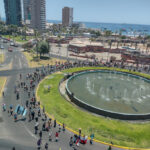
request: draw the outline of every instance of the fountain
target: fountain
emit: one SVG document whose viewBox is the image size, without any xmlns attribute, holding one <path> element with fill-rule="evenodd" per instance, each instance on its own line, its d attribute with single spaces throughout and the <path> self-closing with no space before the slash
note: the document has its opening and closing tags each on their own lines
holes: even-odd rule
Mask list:
<svg viewBox="0 0 150 150">
<path fill-rule="evenodd" d="M 103 70 L 99 70 L 97 71 L 93 71 L 87 72 L 89 71 L 79 73 L 69 78 L 67 82 L 66 89 L 68 94 L 70 93 L 74 93 L 75 97 L 77 98 L 75 102 L 78 104 L 79 100 L 80 102 L 80 106 L 83 105 L 87 104 L 86 109 L 90 106 L 89 110 L 99 112 L 100 115 L 103 110 L 105 113 L 105 115 L 115 114 L 116 115 L 112 117 L 118 116 L 122 118 L 124 118 L 121 114 L 125 114 L 123 116 L 127 116 L 130 118 L 132 115 L 132 118 L 137 119 L 140 115 L 144 118 L 143 116 L 150 113 L 150 100 L 149 102 L 150 94 L 150 81 L 142 77 L 139 77 L 135 75 L 113 71 Z M 108 113 L 111 112 L 110 114 Z"/>
</svg>

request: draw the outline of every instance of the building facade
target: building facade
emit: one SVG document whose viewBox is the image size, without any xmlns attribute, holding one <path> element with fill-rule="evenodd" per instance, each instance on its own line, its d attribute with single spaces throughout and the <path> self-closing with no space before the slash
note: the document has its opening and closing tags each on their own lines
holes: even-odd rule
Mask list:
<svg viewBox="0 0 150 150">
<path fill-rule="evenodd" d="M 45 7 L 46 3 L 45 0 L 30 0 L 31 2 L 30 1 L 31 11 L 31 27 L 34 29 L 41 30 L 45 30 L 46 26 L 46 7 L 45 9 L 46 5 Z"/>
<path fill-rule="evenodd" d="M 24 20 L 25 24 L 30 24 L 31 18 L 31 8 L 30 1 L 32 0 L 23 0 L 23 4 L 24 16 Z"/>
<path fill-rule="evenodd" d="M 4 0 L 5 11 L 6 17 L 6 23 L 7 25 L 12 24 L 16 25 L 21 26 L 22 22 L 22 17 L 21 4 L 21 0 Z"/>
<path fill-rule="evenodd" d="M 62 9 L 62 25 L 65 26 L 72 26 L 73 22 L 73 8 L 65 7 Z"/>
</svg>

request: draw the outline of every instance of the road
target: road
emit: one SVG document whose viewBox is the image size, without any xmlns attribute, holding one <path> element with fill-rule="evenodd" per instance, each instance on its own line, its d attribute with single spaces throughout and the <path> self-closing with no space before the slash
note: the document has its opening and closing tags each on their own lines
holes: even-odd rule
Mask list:
<svg viewBox="0 0 150 150">
<path fill-rule="evenodd" d="M 7 112 L 2 112 L 2 109 L 0 109 L 0 150 L 11 150 L 13 146 L 15 146 L 17 150 L 35 150 L 37 149 L 36 145 L 38 138 L 39 137 L 34 134 L 34 127 L 35 121 L 33 121 L 29 123 L 28 120 L 22 121 L 14 122 L 12 116 L 11 118 Z M 0 71 L 0 76 L 7 76 L 7 82 L 5 86 L 4 93 L 5 91 L 5 97 L 0 100 L 0 104 L 1 106 L 4 102 L 8 108 L 10 104 L 14 104 L 12 105 L 15 106 L 19 104 L 25 105 L 25 102 L 28 98 L 27 94 L 22 90 L 20 92 L 20 99 L 16 101 L 16 96 L 14 93 L 14 87 L 15 83 L 19 80 L 19 74 L 21 73 L 23 77 L 22 76 L 22 81 L 23 81 L 27 82 L 25 78 L 27 73 L 32 72 L 36 69 L 34 68 L 28 68 L 28 64 L 25 57 L 21 51 L 17 48 L 13 48 L 13 52 L 6 52 L 8 51 L 4 49 L 6 58 L 5 62 L 0 66 L 2 67 L 12 62 L 12 69 L 10 70 Z M 73 135 L 71 132 L 67 131 L 64 133 L 60 132 L 59 142 L 49 142 L 48 141 L 48 133 L 44 133 L 43 138 L 43 143 L 48 142 L 49 144 L 49 150 L 59 150 L 60 146 L 62 150 L 70 150 L 74 149 L 69 146 L 69 140 L 72 135 Z M 81 145 L 76 149 L 81 150 L 105 150 L 109 147 L 107 146 L 102 144 L 96 143 L 93 144 L 95 145 L 90 145 L 89 143 L 85 145 Z M 8 44 L 4 44 L 5 49 L 7 49 L 8 48 Z M 53 130 L 53 134 L 59 129 L 57 128 Z M 112 148 L 117 150 L 119 150 L 116 148 Z M 42 124 L 41 123 L 40 121 L 40 127 Z"/>
</svg>

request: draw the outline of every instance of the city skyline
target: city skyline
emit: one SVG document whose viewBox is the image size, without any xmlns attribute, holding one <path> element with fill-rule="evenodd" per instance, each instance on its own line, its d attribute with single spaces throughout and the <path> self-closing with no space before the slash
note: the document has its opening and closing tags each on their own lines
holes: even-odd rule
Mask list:
<svg viewBox="0 0 150 150">
<path fill-rule="evenodd" d="M 102 1 L 96 0 L 92 1 L 88 0 L 81 0 L 83 1 L 75 0 L 69 0 L 71 1 L 66 0 L 62 0 L 52 1 L 46 0 L 46 12 L 47 20 L 62 20 L 61 12 L 63 7 L 67 6 L 68 7 L 73 7 L 74 9 L 74 21 L 89 22 L 97 22 L 114 23 L 118 23 L 137 24 L 141 24 L 150 25 L 150 21 L 149 16 L 150 12 L 149 8 L 150 2 L 149 0 L 125 0 L 127 1 L 119 0 L 100 0 Z M 4 7 L 3 0 L 1 0 L 0 3 L 0 13 L 2 17 L 5 17 Z"/>
</svg>

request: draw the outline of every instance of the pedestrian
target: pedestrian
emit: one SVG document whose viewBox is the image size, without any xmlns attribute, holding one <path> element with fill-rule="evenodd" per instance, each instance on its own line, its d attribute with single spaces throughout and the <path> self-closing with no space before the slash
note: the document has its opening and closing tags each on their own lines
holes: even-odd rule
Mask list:
<svg viewBox="0 0 150 150">
<path fill-rule="evenodd" d="M 42 140 L 40 138 L 37 142 L 37 149 L 40 150 L 41 148 Z"/>
<path fill-rule="evenodd" d="M 26 100 L 26 106 L 28 109 L 29 102 L 30 101 Z"/>
<path fill-rule="evenodd" d="M 93 144 L 94 134 L 91 134 L 90 137 L 90 144 Z"/>
<path fill-rule="evenodd" d="M 61 127 L 59 123 L 59 128 L 58 132 L 61 132 Z"/>
<path fill-rule="evenodd" d="M 108 150 L 112 150 L 111 144 L 110 146 L 109 144 Z"/>
<path fill-rule="evenodd" d="M 56 118 L 54 121 L 54 128 L 56 128 Z"/>
<path fill-rule="evenodd" d="M 10 111 L 10 116 L 13 116 L 13 108 L 11 108 Z"/>
<path fill-rule="evenodd" d="M 79 128 L 79 138 L 81 135 L 81 128 Z"/>
<path fill-rule="evenodd" d="M 40 131 L 39 134 L 40 140 L 42 137 L 42 131 Z"/>
<path fill-rule="evenodd" d="M 41 112 L 39 107 L 38 110 L 38 117 L 41 117 Z"/>
<path fill-rule="evenodd" d="M 45 143 L 45 150 L 48 150 L 48 143 Z"/>
<path fill-rule="evenodd" d="M 32 120 L 34 120 L 35 113 L 34 110 L 31 112 Z"/>
<path fill-rule="evenodd" d="M 39 123 L 37 121 L 35 124 L 35 134 L 37 134 Z"/>
<path fill-rule="evenodd" d="M 49 141 L 52 141 L 52 131 L 50 131 L 49 134 Z"/>
<path fill-rule="evenodd" d="M 42 130 L 45 131 L 46 123 L 44 122 L 42 126 Z"/>
<path fill-rule="evenodd" d="M 12 150 L 16 150 L 14 146 L 12 149 Z"/>
<path fill-rule="evenodd" d="M 57 131 L 55 134 L 56 142 L 58 142 L 58 138 L 59 134 Z"/>
<path fill-rule="evenodd" d="M 6 111 L 6 104 L 2 104 L 3 111 Z"/>
<path fill-rule="evenodd" d="M 31 120 L 31 113 L 30 111 L 28 115 L 29 117 L 29 123 Z"/>
<path fill-rule="evenodd" d="M 79 146 L 80 141 L 79 137 L 76 142 L 76 145 Z"/>
<path fill-rule="evenodd" d="M 35 119 L 36 122 L 38 122 L 38 116 L 36 116 Z"/>
<path fill-rule="evenodd" d="M 17 114 L 15 112 L 14 116 L 14 120 L 16 123 L 17 119 Z"/>
<path fill-rule="evenodd" d="M 63 122 L 63 132 L 65 132 L 65 124 Z"/>
<path fill-rule="evenodd" d="M 70 147 L 74 146 L 73 145 L 73 137 L 71 137 L 69 143 Z"/>
</svg>

